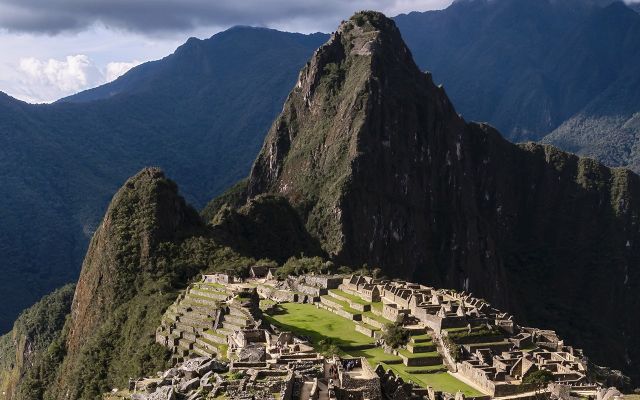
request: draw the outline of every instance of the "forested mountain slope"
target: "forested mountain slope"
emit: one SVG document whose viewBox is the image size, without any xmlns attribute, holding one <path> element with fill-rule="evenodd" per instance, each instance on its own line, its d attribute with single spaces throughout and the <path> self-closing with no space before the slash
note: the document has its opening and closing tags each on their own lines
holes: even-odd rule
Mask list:
<svg viewBox="0 0 640 400">
<path fill-rule="evenodd" d="M 0 332 L 8 330 L 20 311 L 53 289 L 76 279 L 86 246 L 112 194 L 126 178 L 146 165 L 161 166 L 182 182 L 185 196 L 198 207 L 246 174 L 270 124 L 294 82 L 296 74 L 313 51 L 327 38 L 323 35 L 303 35 L 256 28 L 237 27 L 205 40 L 191 39 L 165 59 L 141 65 L 111 84 L 77 95 L 52 105 L 30 105 L 0 94 L 0 272 L 3 276 L 0 287 L 6 298 L 0 305 Z"/>
</svg>

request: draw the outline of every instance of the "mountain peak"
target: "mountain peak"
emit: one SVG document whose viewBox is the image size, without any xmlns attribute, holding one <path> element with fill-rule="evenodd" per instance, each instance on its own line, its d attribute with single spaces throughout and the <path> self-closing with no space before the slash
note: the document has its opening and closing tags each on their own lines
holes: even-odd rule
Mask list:
<svg viewBox="0 0 640 400">
<path fill-rule="evenodd" d="M 163 171 L 158 168 L 145 168 L 134 176 L 128 179 L 119 191 L 114 196 L 102 222 L 92 238 L 80 275 L 72 307 L 73 320 L 68 340 L 69 353 L 74 353 L 82 344 L 85 337 L 104 321 L 111 310 L 134 295 L 137 289 L 136 285 L 144 273 L 155 273 L 164 266 L 154 263 L 154 253 L 161 242 L 174 240 L 188 232 L 198 229 L 201 225 L 198 214 L 186 204 L 183 198 L 179 195 L 177 185 L 166 177 Z"/>
<path fill-rule="evenodd" d="M 319 48 L 303 70 L 280 115 L 274 123 L 252 170 L 248 185 L 249 198 L 267 192 L 275 192 L 286 196 L 302 214 L 309 228 L 324 244 L 325 250 L 346 262 L 355 260 L 342 253 L 352 233 L 345 231 L 343 210 L 348 207 L 351 183 L 368 181 L 371 177 L 368 172 L 386 166 L 392 171 L 395 156 L 402 153 L 410 154 L 409 158 L 423 162 L 426 157 L 426 140 L 429 130 L 420 127 L 426 119 L 453 120 L 453 125 L 460 126 L 461 122 L 443 91 L 433 84 L 429 75 L 419 70 L 393 21 L 376 12 L 361 12 L 343 22 L 327 43 Z M 390 194 L 404 191 L 396 180 L 383 190 Z M 407 172 L 416 166 L 406 164 Z M 420 117 L 409 110 L 421 112 Z"/>
</svg>

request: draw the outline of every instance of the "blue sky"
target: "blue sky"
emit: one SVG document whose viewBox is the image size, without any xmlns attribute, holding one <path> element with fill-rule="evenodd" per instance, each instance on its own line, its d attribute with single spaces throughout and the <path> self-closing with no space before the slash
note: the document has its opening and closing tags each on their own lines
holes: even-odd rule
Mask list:
<svg viewBox="0 0 640 400">
<path fill-rule="evenodd" d="M 16 98 L 34 103 L 50 102 L 70 94 L 108 82 L 141 62 L 160 58 L 170 53 L 190 36 L 205 38 L 229 27 L 238 24 L 270 27 L 283 30 L 309 33 L 319 31 L 330 32 L 343 20 L 356 11 L 364 9 L 380 10 L 390 16 L 405 12 L 438 9 L 448 6 L 452 0 L 238 0 L 231 1 L 203 0 L 0 0 L 0 90 Z"/>
</svg>

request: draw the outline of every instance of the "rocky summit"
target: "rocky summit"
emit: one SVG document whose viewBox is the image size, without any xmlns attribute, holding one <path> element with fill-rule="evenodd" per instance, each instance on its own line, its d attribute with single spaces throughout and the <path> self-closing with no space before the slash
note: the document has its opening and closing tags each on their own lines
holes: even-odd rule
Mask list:
<svg viewBox="0 0 640 400">
<path fill-rule="evenodd" d="M 490 125 L 468 123 L 459 116 L 442 88 L 433 84 L 429 74 L 419 71 L 393 22 L 378 13 L 360 13 L 343 23 L 327 44 L 318 50 L 302 72 L 281 113 L 273 125 L 252 170 L 247 189 L 249 198 L 268 192 L 285 196 L 300 213 L 309 231 L 337 263 L 379 266 L 388 274 L 447 287 L 470 290 L 538 325 L 555 327 L 573 341 L 587 348 L 594 359 L 631 371 L 640 358 L 637 314 L 639 310 L 640 256 L 640 178 L 626 169 L 610 169 L 592 160 L 564 153 L 550 146 L 529 143 L 518 146 L 505 141 Z"/>
</svg>

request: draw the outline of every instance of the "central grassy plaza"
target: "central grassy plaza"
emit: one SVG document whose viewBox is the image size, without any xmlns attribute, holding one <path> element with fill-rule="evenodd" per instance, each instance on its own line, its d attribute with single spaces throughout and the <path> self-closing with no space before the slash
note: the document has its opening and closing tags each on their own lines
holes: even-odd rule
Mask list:
<svg viewBox="0 0 640 400">
<path fill-rule="evenodd" d="M 265 316 L 269 322 L 283 330 L 290 331 L 299 336 L 309 339 L 314 345 L 323 340 L 328 340 L 338 346 L 343 354 L 356 357 L 366 357 L 370 364 L 375 367 L 378 363 L 382 364 L 385 368 L 393 370 L 395 374 L 400 376 L 406 381 L 412 381 L 423 387 L 430 386 L 439 391 L 454 393 L 459 390 L 467 396 L 479 396 L 483 394 L 465 384 L 446 372 L 444 365 L 425 367 L 406 367 L 399 356 L 384 353 L 382 349 L 374 345 L 374 339 L 356 331 L 354 322 L 311 304 L 283 303 L 278 306 L 277 311 Z"/>
</svg>

